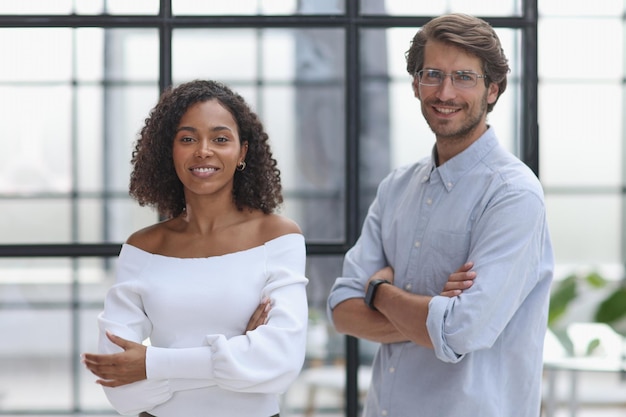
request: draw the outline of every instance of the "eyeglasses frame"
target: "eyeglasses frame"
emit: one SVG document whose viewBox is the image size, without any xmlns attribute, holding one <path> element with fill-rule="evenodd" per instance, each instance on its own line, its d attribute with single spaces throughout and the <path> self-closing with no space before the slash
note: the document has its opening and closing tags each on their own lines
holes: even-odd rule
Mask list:
<svg viewBox="0 0 626 417">
<path fill-rule="evenodd" d="M 445 78 L 449 76 L 451 80 L 452 85 L 457 88 L 468 89 L 473 88 L 477 85 L 480 78 L 485 79 L 489 77 L 484 74 L 479 74 L 474 71 L 469 71 L 463 70 L 455 71 L 451 73 L 445 73 L 441 70 L 435 69 L 421 69 L 415 73 L 418 79 L 419 84 L 424 86 L 431 87 L 441 86 Z M 465 74 L 471 74 L 476 76 L 476 83 L 471 86 L 457 86 L 455 83 L 454 75 L 462 75 Z M 442 76 L 439 83 L 435 84 L 423 83 L 422 80 L 422 75 L 424 71 L 436 71 L 442 74 Z"/>
</svg>

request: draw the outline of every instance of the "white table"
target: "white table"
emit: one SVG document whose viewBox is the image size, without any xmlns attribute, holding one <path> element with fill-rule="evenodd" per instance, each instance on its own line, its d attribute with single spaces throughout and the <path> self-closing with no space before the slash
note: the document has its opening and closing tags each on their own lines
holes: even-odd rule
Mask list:
<svg viewBox="0 0 626 417">
<path fill-rule="evenodd" d="M 544 361 L 544 370 L 546 371 L 548 379 L 547 392 L 547 398 L 544 409 L 546 417 L 553 417 L 555 413 L 557 404 L 556 385 L 557 372 L 564 371 L 570 373 L 570 389 L 568 403 L 571 417 L 575 417 L 579 408 L 578 399 L 578 380 L 580 372 L 587 372 L 624 373 L 626 376 L 626 360 L 619 360 L 603 358 L 589 357 L 564 357 L 560 358 L 555 358 Z M 622 382 L 626 388 L 626 379 Z M 626 396 L 623 403 L 626 404 Z"/>
</svg>

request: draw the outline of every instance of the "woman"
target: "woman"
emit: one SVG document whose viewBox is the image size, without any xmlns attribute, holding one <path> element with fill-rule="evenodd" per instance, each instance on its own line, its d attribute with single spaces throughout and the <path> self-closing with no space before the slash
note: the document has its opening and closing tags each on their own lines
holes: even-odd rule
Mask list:
<svg viewBox="0 0 626 417">
<path fill-rule="evenodd" d="M 262 124 L 241 97 L 226 86 L 212 81 L 192 81 L 165 92 L 146 120 L 133 154 L 130 193 L 142 205 L 153 206 L 168 219 L 131 234 L 119 255 L 117 283 L 107 293 L 104 310 L 99 317 L 100 339 L 99 354 L 84 354 L 84 363 L 99 379 L 111 404 L 123 415 L 249 417 L 271 417 L 279 412 L 279 396 L 296 378 L 304 362 L 307 315 L 304 239 L 296 223 L 273 212 L 282 201 L 280 176 Z"/>
</svg>

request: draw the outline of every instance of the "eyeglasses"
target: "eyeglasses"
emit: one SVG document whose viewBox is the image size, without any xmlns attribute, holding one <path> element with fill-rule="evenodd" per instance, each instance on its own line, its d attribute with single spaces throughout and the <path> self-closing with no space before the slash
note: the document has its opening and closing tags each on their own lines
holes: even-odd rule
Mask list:
<svg viewBox="0 0 626 417">
<path fill-rule="evenodd" d="M 459 88 L 471 88 L 477 85 L 478 78 L 487 78 L 487 75 L 480 75 L 472 71 L 457 71 L 447 74 L 440 70 L 432 69 L 425 69 L 417 72 L 418 79 L 420 84 L 426 86 L 438 86 L 442 84 L 445 77 L 449 76 L 451 77 L 452 85 Z"/>
</svg>

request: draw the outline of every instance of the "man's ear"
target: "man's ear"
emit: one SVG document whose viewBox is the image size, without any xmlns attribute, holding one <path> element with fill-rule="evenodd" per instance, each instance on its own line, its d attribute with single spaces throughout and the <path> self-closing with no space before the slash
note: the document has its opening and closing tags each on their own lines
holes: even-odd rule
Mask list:
<svg viewBox="0 0 626 417">
<path fill-rule="evenodd" d="M 495 103 L 498 97 L 499 89 L 499 85 L 493 82 L 492 81 L 489 85 L 488 89 L 487 102 L 488 104 L 492 104 Z"/>
</svg>

